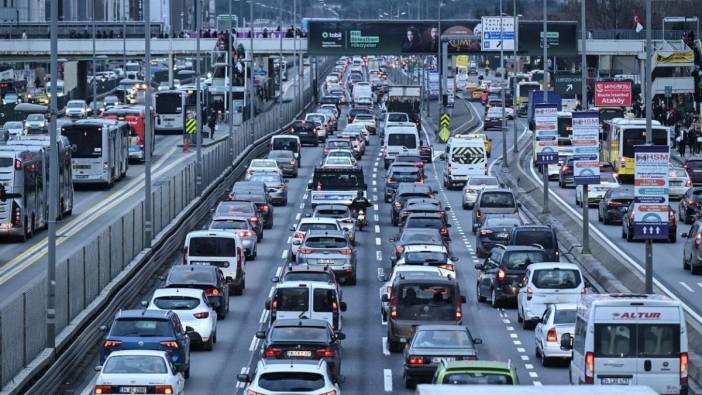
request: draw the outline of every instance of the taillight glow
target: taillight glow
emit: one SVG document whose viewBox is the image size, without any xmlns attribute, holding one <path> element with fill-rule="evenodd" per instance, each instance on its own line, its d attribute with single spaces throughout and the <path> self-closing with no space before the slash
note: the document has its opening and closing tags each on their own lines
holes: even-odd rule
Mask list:
<svg viewBox="0 0 702 395">
<path fill-rule="evenodd" d="M 531 300 L 533 296 L 533 289 L 529 287 L 528 286 L 526 291 L 527 295 L 527 300 Z"/>
<path fill-rule="evenodd" d="M 395 247 L 396 252 L 399 254 L 400 254 L 404 252 L 404 246 L 400 245 L 399 245 Z"/>
<path fill-rule="evenodd" d="M 171 385 L 156 385 L 155 388 L 155 393 L 158 394 L 164 394 L 169 395 L 173 394 L 173 389 Z"/>
<path fill-rule="evenodd" d="M 497 273 L 497 277 L 498 281 L 502 283 L 506 278 L 506 273 L 503 269 L 499 269 Z"/>
<path fill-rule="evenodd" d="M 250 237 L 252 236 L 252 232 L 249 230 L 243 230 L 239 232 L 239 236 L 242 237 Z"/>
<path fill-rule="evenodd" d="M 179 344 L 175 341 L 164 341 L 160 342 L 160 344 L 161 346 L 169 348 L 179 348 Z"/>
<path fill-rule="evenodd" d="M 339 250 L 339 253 L 343 255 L 351 255 L 352 251 L 352 249 L 348 248 L 344 248 Z"/>
<path fill-rule="evenodd" d="M 492 230 L 481 230 L 480 232 L 480 236 L 488 236 L 494 233 Z"/>
<path fill-rule="evenodd" d="M 209 317 L 209 312 L 201 312 L 193 314 L 194 317 L 198 319 L 204 319 Z"/>
<path fill-rule="evenodd" d="M 594 352 L 587 352 L 585 355 L 585 384 L 594 384 Z"/>
<path fill-rule="evenodd" d="M 420 365 L 425 363 L 425 358 L 420 356 L 413 356 L 411 355 L 407 357 L 407 361 L 406 359 L 408 365 Z"/>
<path fill-rule="evenodd" d="M 688 368 L 689 360 L 688 353 L 686 352 L 682 352 L 679 357 L 680 367 L 680 384 L 687 384 L 688 382 Z"/>
<path fill-rule="evenodd" d="M 546 341 L 550 343 L 556 343 L 558 342 L 556 329 L 557 328 L 553 327 L 548 330 L 547 335 Z"/>
<path fill-rule="evenodd" d="M 312 248 L 306 247 L 302 247 L 298 249 L 298 253 L 303 254 L 311 254 L 312 252 Z"/>
<path fill-rule="evenodd" d="M 112 390 L 112 386 L 108 385 L 95 385 L 94 389 L 94 393 L 98 395 L 104 394 L 108 394 L 113 392 Z"/>
<path fill-rule="evenodd" d="M 282 349 L 273 347 L 267 347 L 264 352 L 264 357 L 269 358 L 274 358 L 278 357 L 282 355 Z"/>
<path fill-rule="evenodd" d="M 318 349 L 316 351 L 317 356 L 321 358 L 331 358 L 335 356 L 335 352 L 333 349 L 326 347 L 328 348 L 324 348 Z"/>
<path fill-rule="evenodd" d="M 223 294 L 216 288 L 210 288 L 205 291 L 205 295 L 209 297 L 216 296 L 220 296 Z"/>
<path fill-rule="evenodd" d="M 103 344 L 103 347 L 106 348 L 112 348 L 119 347 L 122 343 L 122 341 L 118 340 L 105 340 Z"/>
</svg>

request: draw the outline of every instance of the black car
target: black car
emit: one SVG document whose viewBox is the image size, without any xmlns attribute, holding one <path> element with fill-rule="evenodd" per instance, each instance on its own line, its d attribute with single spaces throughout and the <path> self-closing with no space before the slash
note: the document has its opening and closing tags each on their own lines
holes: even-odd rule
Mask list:
<svg viewBox="0 0 702 395">
<path fill-rule="evenodd" d="M 680 221 L 686 224 L 692 224 L 702 213 L 702 187 L 690 187 L 680 200 L 678 208 L 678 216 Z"/>
<path fill-rule="evenodd" d="M 434 198 L 435 192 L 430 185 L 417 183 L 400 183 L 395 194 L 392 204 L 391 217 L 391 223 L 397 227 L 399 224 L 399 216 L 400 212 L 404 207 L 408 199 L 415 198 Z"/>
<path fill-rule="evenodd" d="M 423 178 L 425 175 L 424 167 L 424 163 L 421 156 L 419 155 L 408 154 L 404 153 L 399 153 L 395 158 L 393 162 L 394 165 L 403 164 L 410 166 L 416 166 L 420 171 Z"/>
<path fill-rule="evenodd" d="M 409 245 L 443 245 L 449 252 L 449 244 L 441 236 L 438 230 L 433 228 L 409 228 L 403 229 L 402 233 L 397 237 L 393 237 L 388 240 L 395 244 L 393 245 L 394 259 L 395 261 L 399 259 L 404 251 L 405 247 Z"/>
<path fill-rule="evenodd" d="M 698 185 L 702 184 L 702 159 L 696 158 L 692 158 L 686 160 L 683 166 L 686 170 L 691 181 L 694 185 Z"/>
<path fill-rule="evenodd" d="M 249 219 L 253 226 L 257 236 L 257 241 L 261 241 L 263 234 L 263 222 L 259 211 L 254 203 L 250 201 L 241 201 L 227 200 L 219 203 L 215 210 L 214 216 L 222 215 L 235 216 L 241 216 Z M 230 193 L 230 198 L 233 197 Z"/>
<path fill-rule="evenodd" d="M 560 251 L 555 230 L 550 225 L 521 225 L 513 228 L 510 237 L 509 245 L 526 246 L 537 246 L 543 249 L 546 253 L 546 260 L 543 262 L 558 262 L 560 259 Z"/>
<path fill-rule="evenodd" d="M 489 298 L 492 306 L 497 307 L 507 302 L 516 304 L 517 298 L 527 267 L 532 263 L 549 261 L 547 252 L 537 246 L 511 246 L 497 245 L 483 263 L 475 265 L 475 269 L 479 270 L 478 280 L 476 286 L 477 298 L 478 302 L 484 302 Z"/>
<path fill-rule="evenodd" d="M 440 234 L 445 241 L 450 241 L 449 228 L 451 227 L 443 210 L 431 205 L 414 205 L 404 209 L 401 214 L 400 225 L 403 229 L 414 228 L 433 228 L 439 230 Z"/>
<path fill-rule="evenodd" d="M 350 109 L 349 110 L 347 116 L 347 121 L 348 123 L 352 123 L 357 115 L 360 114 L 364 114 L 373 115 L 373 113 L 370 109 L 362 107 L 355 107 Z"/>
<path fill-rule="evenodd" d="M 274 220 L 273 211 L 273 207 L 267 194 L 239 192 L 232 193 L 232 201 L 246 201 L 254 203 L 261 219 L 263 228 L 266 229 L 272 229 Z"/>
<path fill-rule="evenodd" d="M 495 246 L 509 244 L 509 238 L 512 232 L 512 229 L 516 226 L 522 225 L 523 223 L 520 217 L 515 215 L 491 214 L 486 217 L 482 225 L 476 235 L 475 243 L 476 253 L 478 257 L 486 257 Z"/>
<path fill-rule="evenodd" d="M 430 382 L 442 360 L 448 359 L 457 360 L 478 360 L 478 354 L 475 346 L 482 343 L 482 339 L 473 337 L 467 328 L 459 325 L 420 325 L 416 329 L 408 345 L 404 350 L 403 382 L 406 388 L 413 388 L 418 381 Z"/>
<path fill-rule="evenodd" d="M 220 269 L 214 266 L 206 265 L 174 265 L 170 270 L 165 280 L 164 288 L 187 288 L 202 289 L 216 311 L 219 319 L 224 318 L 229 310 L 229 286 L 223 273 Z"/>
<path fill-rule="evenodd" d="M 405 182 L 423 182 L 423 178 L 422 175 L 417 167 L 407 165 L 409 166 L 394 166 L 389 172 L 385 180 L 384 197 L 385 202 L 391 202 L 396 191 L 400 183 Z"/>
<path fill-rule="evenodd" d="M 606 225 L 617 222 L 621 223 L 623 217 L 626 213 L 629 205 L 634 199 L 634 190 L 632 186 L 619 186 L 619 187 L 609 189 L 603 197 L 598 206 L 598 221 L 602 222 Z"/>
<path fill-rule="evenodd" d="M 295 120 L 292 124 L 290 128 L 290 133 L 294 135 L 299 137 L 301 144 L 310 144 L 316 146 L 320 145 L 318 139 L 316 132 L 316 123 L 311 121 L 301 120 Z"/>
<path fill-rule="evenodd" d="M 621 236 L 629 242 L 634 241 L 634 202 L 632 201 L 629 206 L 626 214 L 622 218 L 622 227 Z M 668 227 L 667 242 L 675 243 L 677 239 L 677 224 L 675 212 L 669 204 L 668 221 Z"/>
<path fill-rule="evenodd" d="M 335 332 L 326 320 L 316 319 L 278 319 L 273 322 L 267 331 L 256 331 L 256 337 L 264 340 L 261 355 L 263 359 L 308 360 L 325 360 L 333 377 L 339 377 L 341 368 L 341 346 L 340 341 L 346 337 L 343 332 Z"/>
</svg>

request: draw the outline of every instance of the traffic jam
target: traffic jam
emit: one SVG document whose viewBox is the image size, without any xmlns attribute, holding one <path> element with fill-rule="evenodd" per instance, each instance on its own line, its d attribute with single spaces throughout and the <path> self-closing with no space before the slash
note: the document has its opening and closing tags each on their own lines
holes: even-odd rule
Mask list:
<svg viewBox="0 0 702 395">
<path fill-rule="evenodd" d="M 431 124 L 422 119 L 421 86 L 395 83 L 389 75 L 401 67 L 401 57 L 341 57 L 330 74 L 325 76 L 317 105 L 289 125 L 289 129 L 271 138 L 266 156 L 251 160 L 244 173 L 212 211 L 210 219 L 188 234 L 173 263 L 138 307 L 121 311 L 103 326 L 98 361 L 88 392 L 96 394 L 153 394 L 214 393 L 261 394 L 422 393 L 470 393 L 469 385 L 630 384 L 646 385 L 659 393 L 688 393 L 687 332 L 682 304 L 658 295 L 600 294 L 589 284 L 579 266 L 566 260 L 559 248 L 559 233 L 550 226 L 531 222 L 523 212 L 518 193 L 491 174 L 492 146 L 500 133 L 487 132 L 488 126 L 452 136 L 445 145 L 436 142 Z M 480 75 L 486 97 L 506 88 Z M 502 117 L 497 102 L 485 101 L 485 119 Z M 509 108 L 510 122 L 519 111 Z"/>
</svg>

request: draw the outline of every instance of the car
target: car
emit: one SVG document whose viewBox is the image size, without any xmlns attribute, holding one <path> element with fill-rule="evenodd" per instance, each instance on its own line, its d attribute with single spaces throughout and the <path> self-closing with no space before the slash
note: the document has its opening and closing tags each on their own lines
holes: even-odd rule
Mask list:
<svg viewBox="0 0 702 395">
<path fill-rule="evenodd" d="M 365 154 L 366 148 L 366 141 L 361 131 L 353 130 L 350 131 L 346 129 L 337 133 L 337 138 L 342 138 L 350 140 L 352 144 L 353 150 L 357 150 L 361 156 Z"/>
<path fill-rule="evenodd" d="M 296 263 L 314 266 L 328 267 L 333 270 L 337 279 L 346 284 L 352 285 L 356 285 L 357 279 L 357 261 L 356 252 L 346 232 L 338 230 L 308 230 L 296 254 Z"/>
<path fill-rule="evenodd" d="M 282 177 L 281 175 L 272 173 L 255 173 L 249 177 L 249 181 L 255 181 L 262 182 L 265 184 L 267 191 L 267 195 L 270 199 L 271 203 L 283 206 L 286 206 L 288 201 L 288 193 L 287 180 Z M 285 152 L 289 154 L 289 150 Z M 265 216 L 264 221 L 265 223 Z"/>
<path fill-rule="evenodd" d="M 437 384 L 464 385 L 519 385 L 519 378 L 514 364 L 510 362 L 488 361 L 452 361 L 442 360 L 436 370 L 432 383 Z"/>
<path fill-rule="evenodd" d="M 678 200 L 682 198 L 690 187 L 692 187 L 692 182 L 685 169 L 678 166 L 670 165 L 669 170 L 669 199 L 674 199 Z"/>
<path fill-rule="evenodd" d="M 699 245 L 702 245 L 702 221 L 696 219 L 692 224 L 688 232 L 681 233 L 681 237 L 684 238 L 683 256 L 682 258 L 684 270 L 690 270 L 691 274 L 696 274 L 702 272 L 702 250 Z"/>
<path fill-rule="evenodd" d="M 424 139 L 420 138 L 419 153 L 422 160 L 423 161 L 428 163 L 432 163 L 433 161 L 433 148 L 431 144 L 427 144 L 427 143 Z"/>
<path fill-rule="evenodd" d="M 359 132 L 362 136 L 367 146 L 370 142 L 370 133 L 366 124 L 358 122 L 360 123 L 347 123 L 346 127 L 344 128 L 343 132 Z"/>
<path fill-rule="evenodd" d="M 257 237 L 257 242 L 261 242 L 263 235 L 263 222 L 261 216 L 261 214 L 254 203 L 249 201 L 243 201 L 227 200 L 219 203 L 215 209 L 214 215 L 217 216 L 224 216 L 223 215 L 247 218 L 252 224 Z M 234 196 L 230 194 L 230 200 Z"/>
<path fill-rule="evenodd" d="M 66 106 L 65 111 L 65 115 L 70 118 L 85 118 L 91 112 L 85 100 L 69 100 Z"/>
<path fill-rule="evenodd" d="M 103 104 L 106 110 L 117 106 L 121 104 L 118 97 L 113 95 L 108 95 L 103 98 Z"/>
<path fill-rule="evenodd" d="M 472 231 L 475 235 L 477 231 L 481 226 L 484 219 L 488 214 L 518 214 L 518 208 L 522 206 L 517 200 L 515 194 L 509 189 L 499 188 L 493 189 L 486 189 L 479 193 L 473 208 L 472 215 Z"/>
<path fill-rule="evenodd" d="M 554 164 L 547 164 L 548 180 L 559 180 L 560 175 L 562 167 L 567 163 L 569 159 L 573 157 L 573 152 L 571 149 L 570 151 L 560 150 L 558 158 L 558 162 Z M 542 167 L 539 167 L 539 171 L 541 172 Z M 566 148 L 570 150 L 570 147 Z"/>
<path fill-rule="evenodd" d="M 424 163 L 421 156 L 413 154 L 407 153 L 401 153 L 397 155 L 392 163 L 394 164 L 403 165 L 415 166 L 420 172 L 423 178 L 424 176 L 425 178 Z"/>
<path fill-rule="evenodd" d="M 116 313 L 110 326 L 104 326 L 100 328 L 105 334 L 100 344 L 100 364 L 104 366 L 108 358 L 112 353 L 120 351 L 137 351 L 150 350 L 163 352 L 167 355 L 168 359 L 185 378 L 189 378 L 190 372 L 190 351 L 191 341 L 186 329 L 181 323 L 177 314 L 172 311 L 152 310 L 121 310 Z"/>
<path fill-rule="evenodd" d="M 326 266 L 322 267 L 306 265 L 296 265 L 290 262 L 280 276 L 275 276 L 271 279 L 272 283 L 303 281 L 318 281 L 336 285 L 337 293 L 339 300 L 342 300 L 342 289 L 340 286 L 332 269 Z"/>
<path fill-rule="evenodd" d="M 407 183 L 401 182 L 398 186 L 397 191 L 393 197 L 391 215 L 391 221 L 392 225 L 397 226 L 399 225 L 399 219 L 401 210 L 403 209 L 408 199 L 415 198 L 430 198 L 434 197 L 436 193 L 431 185 L 422 183 Z"/>
<path fill-rule="evenodd" d="M 265 331 L 256 331 L 256 337 L 263 340 L 261 351 L 261 358 L 265 360 L 324 360 L 329 368 L 333 378 L 341 376 L 342 349 L 341 340 L 345 339 L 345 334 L 339 331 L 335 332 L 327 321 L 316 319 L 281 319 L 276 321 Z"/>
<path fill-rule="evenodd" d="M 629 205 L 625 214 L 622 218 L 622 224 L 621 237 L 628 242 L 634 241 L 635 234 L 634 225 L 634 202 L 632 201 Z M 676 213 L 670 205 L 668 207 L 668 227 L 667 241 L 674 244 L 677 240 L 677 226 Z"/>
<path fill-rule="evenodd" d="M 608 190 L 619 187 L 617 180 L 613 173 L 600 173 L 600 184 L 588 185 L 588 207 L 599 206 L 599 203 L 602 199 Z M 582 207 L 583 201 L 583 185 L 576 185 L 575 200 L 576 205 Z"/>
<path fill-rule="evenodd" d="M 373 115 L 372 110 L 369 109 L 365 107 L 354 107 L 350 109 L 349 109 L 347 113 L 347 123 L 353 123 L 356 116 L 360 114 Z"/>
<path fill-rule="evenodd" d="M 245 175 L 245 180 L 249 180 L 252 175 L 256 173 L 273 173 L 277 174 L 282 175 L 282 172 L 278 166 L 276 160 L 272 159 L 253 159 L 250 163 L 246 170 Z"/>
<path fill-rule="evenodd" d="M 423 181 L 423 177 L 419 169 L 413 165 L 395 165 L 389 170 L 385 179 L 384 192 L 384 198 L 385 202 L 391 202 L 400 183 L 404 182 L 411 183 L 417 182 L 422 183 Z"/>
<path fill-rule="evenodd" d="M 6 92 L 2 98 L 2 104 L 6 106 L 16 105 L 17 104 L 22 102 L 22 101 L 19 95 L 15 92 Z"/>
<path fill-rule="evenodd" d="M 702 213 L 702 187 L 699 186 L 689 188 L 680 200 L 678 206 L 678 216 L 680 221 L 686 224 L 692 224 Z"/>
<path fill-rule="evenodd" d="M 204 290 L 208 300 L 221 319 L 225 318 L 229 310 L 229 286 L 222 271 L 217 267 L 209 265 L 176 265 L 171 267 L 167 276 L 164 280 L 163 288 L 191 288 Z"/>
<path fill-rule="evenodd" d="M 25 130 L 24 123 L 21 121 L 8 121 L 3 125 L 3 129 L 10 135 L 8 136 L 21 136 L 25 134 Z"/>
<path fill-rule="evenodd" d="M 271 199 L 267 193 L 263 194 L 251 192 L 236 192 L 232 194 L 232 200 L 237 201 L 248 201 L 254 203 L 256 210 L 259 214 L 258 217 L 261 221 L 264 229 L 272 229 L 274 221 L 273 207 L 269 202 Z"/>
<path fill-rule="evenodd" d="M 328 217 L 309 217 L 309 218 L 301 218 L 297 225 L 291 225 L 289 229 L 293 234 L 291 237 L 290 248 L 288 254 L 288 261 L 295 261 L 297 252 L 304 239 L 306 232 L 310 230 L 344 230 L 341 226 L 337 219 Z"/>
<path fill-rule="evenodd" d="M 418 244 L 416 245 L 407 245 L 398 259 L 391 258 L 393 269 L 402 266 L 422 266 L 437 267 L 447 272 L 455 272 L 459 258 L 454 256 L 450 256 L 445 245 L 427 244 Z"/>
<path fill-rule="evenodd" d="M 319 142 L 316 131 L 316 125 L 313 121 L 300 120 L 296 120 L 291 124 L 289 132 L 293 135 L 299 137 L 300 143 L 303 144 L 318 146 Z"/>
<path fill-rule="evenodd" d="M 598 221 L 606 225 L 618 222 L 620 223 L 625 215 L 629 205 L 634 199 L 634 190 L 632 186 L 621 186 L 609 189 L 603 196 L 598 205 Z"/>
<path fill-rule="evenodd" d="M 372 134 L 377 134 L 376 121 L 374 114 L 364 113 L 359 113 L 355 115 L 352 123 L 356 124 L 357 123 L 364 124 L 371 135 Z"/>
<path fill-rule="evenodd" d="M 228 196 L 228 200 L 232 200 L 235 193 L 244 193 L 267 194 L 267 189 L 264 182 L 247 180 L 245 181 L 238 181 L 234 183 Z"/>
<path fill-rule="evenodd" d="M 394 243 L 393 248 L 394 259 L 399 260 L 405 248 L 411 245 L 422 245 L 426 244 L 439 245 L 446 247 L 447 251 L 450 251 L 448 243 L 439 233 L 438 229 L 432 228 L 405 228 L 399 236 L 389 238 L 390 242 Z"/>
<path fill-rule="evenodd" d="M 267 155 L 267 159 L 271 159 L 276 161 L 277 165 L 284 176 L 296 178 L 298 175 L 298 171 L 299 165 L 298 160 L 294 156 L 294 152 L 287 150 L 273 150 Z"/>
<path fill-rule="evenodd" d="M 572 350 L 565 350 L 561 349 L 561 338 L 565 333 L 574 336 L 575 332 L 575 325 L 577 314 L 577 304 L 556 303 L 548 305 L 542 317 L 541 316 L 534 331 L 535 337 L 535 356 L 540 359 L 543 366 L 548 366 L 552 360 L 559 359 L 569 361 L 572 357 Z"/>
<path fill-rule="evenodd" d="M 102 365 L 96 366 L 97 373 L 92 393 L 97 394 L 142 394 L 146 394 L 150 388 L 158 389 L 159 393 L 184 394 L 185 379 L 182 374 L 169 359 L 167 352 L 159 350 L 145 350 L 134 350 L 116 351 L 110 354 Z"/>
<path fill-rule="evenodd" d="M 414 228 L 430 228 L 438 230 L 443 240 L 448 243 L 451 239 L 449 232 L 451 225 L 447 221 L 445 211 L 441 208 L 428 204 L 415 204 L 404 209 L 401 214 L 400 223 L 402 230 Z"/>
<path fill-rule="evenodd" d="M 585 287 L 582 274 L 578 266 L 572 263 L 560 262 L 539 262 L 528 265 L 517 299 L 517 322 L 522 323 L 523 329 L 532 329 L 538 321 L 549 304 L 560 303 L 578 304 L 581 295 L 585 293 Z"/>
<path fill-rule="evenodd" d="M 348 149 L 331 149 L 326 155 L 327 158 L 332 157 L 336 157 L 349 158 L 354 165 L 355 166 L 357 166 L 357 161 L 353 154 L 352 150 Z"/>
<path fill-rule="evenodd" d="M 341 394 L 339 385 L 345 381 L 343 375 L 335 379 L 331 376 L 330 370 L 325 360 L 314 361 L 300 360 L 270 360 L 262 359 L 258 363 L 253 375 L 247 373 L 237 374 L 237 380 L 241 383 L 245 383 L 246 394 L 273 394 L 277 393 L 294 394 Z"/>
<path fill-rule="evenodd" d="M 346 311 L 347 307 L 346 303 L 341 300 L 338 291 L 338 284 L 328 282 L 310 281 L 277 282 L 269 299 L 267 299 L 264 306 L 269 312 L 269 326 L 279 319 L 297 318 L 320 319 L 327 321 L 335 330 L 341 330 L 343 324 L 341 313 Z"/>
<path fill-rule="evenodd" d="M 412 337 L 404 351 L 403 380 L 405 388 L 414 388 L 417 382 L 431 382 L 438 366 L 442 360 L 478 360 L 476 345 L 482 344 L 482 339 L 473 337 L 468 329 L 462 326 L 445 325 L 420 325 L 416 328 Z"/>
<path fill-rule="evenodd" d="M 356 222 L 354 218 L 354 214 L 348 206 L 340 204 L 320 204 L 315 206 L 313 213 L 311 215 L 312 218 L 331 218 L 337 220 L 342 229 L 346 231 L 352 243 L 355 243 L 356 239 Z"/>
<path fill-rule="evenodd" d="M 453 274 L 453 272 L 434 266 L 400 265 L 394 267 L 390 276 L 384 273 L 379 275 L 379 281 L 384 282 L 379 289 L 379 294 L 381 306 L 381 318 L 383 322 L 387 322 L 387 316 L 389 305 L 388 301 L 383 301 L 383 295 L 389 295 L 395 281 L 400 278 L 421 277 L 447 277 Z"/>
<path fill-rule="evenodd" d="M 683 167 L 687 172 L 690 179 L 693 185 L 698 185 L 702 184 L 702 158 L 690 158 L 685 160 Z"/>
<path fill-rule="evenodd" d="M 559 261 L 560 255 L 556 231 L 551 225 L 531 224 L 526 224 L 513 227 L 509 239 L 509 245 L 532 246 L 536 246 L 543 249 L 546 253 L 549 261 Z"/>
<path fill-rule="evenodd" d="M 474 265 L 478 272 L 478 280 L 476 286 L 477 302 L 485 302 L 489 299 L 492 306 L 496 308 L 506 304 L 514 304 L 517 300 L 518 293 L 526 270 L 532 263 L 547 261 L 548 254 L 541 248 L 533 246 L 509 246 L 497 245 L 483 263 Z"/>
<path fill-rule="evenodd" d="M 214 215 L 208 227 L 208 230 L 227 231 L 236 234 L 240 239 L 245 251 L 246 260 L 255 260 L 257 256 L 257 248 L 258 236 L 253 222 L 246 216 L 221 214 L 223 215 Z"/>
<path fill-rule="evenodd" d="M 462 205 L 463 209 L 472 209 L 481 191 L 491 189 L 497 189 L 501 188 L 500 184 L 496 177 L 492 176 L 470 176 L 462 190 Z"/>
<path fill-rule="evenodd" d="M 28 114 L 25 120 L 25 127 L 27 131 L 38 130 L 45 131 L 48 127 L 46 118 L 44 114 Z"/>
<path fill-rule="evenodd" d="M 571 157 L 567 159 L 565 163 L 559 168 L 558 184 L 560 188 L 564 188 L 571 185 L 575 185 L 574 182 L 574 171 L 575 159 Z"/>
<path fill-rule="evenodd" d="M 354 168 L 357 166 L 355 161 L 352 157 L 334 156 L 332 157 L 327 157 L 322 164 L 322 167 L 327 168 Z"/>
<path fill-rule="evenodd" d="M 322 140 L 326 140 L 327 136 L 333 131 L 331 121 L 328 114 L 322 113 L 307 113 L 305 116 L 305 120 L 314 122 L 318 124 L 316 131 L 318 139 Z"/>
<path fill-rule="evenodd" d="M 502 126 L 502 111 L 501 107 L 490 107 L 487 111 L 483 122 L 484 126 L 484 130 L 486 131 L 491 128 L 495 129 L 496 128 L 501 130 Z"/>
<path fill-rule="evenodd" d="M 180 319 L 182 325 L 185 325 L 187 331 L 193 343 L 197 344 L 201 344 L 204 350 L 211 351 L 217 340 L 217 314 L 202 289 L 180 288 L 162 288 L 154 291 L 151 300 L 148 304 L 147 309 L 152 310 L 172 311 L 177 314 Z"/>
<path fill-rule="evenodd" d="M 183 265 L 210 265 L 219 268 L 223 274 L 231 292 L 235 295 L 241 295 L 245 286 L 245 260 L 243 244 L 236 233 L 227 231 L 205 230 L 196 230 L 188 233 L 185 238 L 183 250 Z"/>
<path fill-rule="evenodd" d="M 512 229 L 517 226 L 523 225 L 523 222 L 519 216 L 510 214 L 488 214 L 484 220 L 482 225 L 476 234 L 475 243 L 476 254 L 479 258 L 483 258 L 489 255 L 491 250 L 498 245 L 509 245 Z"/>
<path fill-rule="evenodd" d="M 358 160 L 361 156 L 360 151 L 355 149 L 350 139 L 330 138 L 326 140 L 323 150 L 323 155 L 326 156 L 330 152 L 337 149 L 348 150 L 353 153 L 354 158 Z"/>
</svg>

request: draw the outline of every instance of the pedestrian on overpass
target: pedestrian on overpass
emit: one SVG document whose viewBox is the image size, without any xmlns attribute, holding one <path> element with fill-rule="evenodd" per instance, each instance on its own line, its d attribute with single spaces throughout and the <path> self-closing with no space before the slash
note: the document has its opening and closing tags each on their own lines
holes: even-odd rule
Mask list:
<svg viewBox="0 0 702 395">
<path fill-rule="evenodd" d="M 684 157 L 685 156 L 686 146 L 687 130 L 688 129 L 680 127 L 678 133 L 676 136 L 676 141 L 680 157 Z"/>
<path fill-rule="evenodd" d="M 690 152 L 693 156 L 699 153 L 697 140 L 699 135 L 697 130 L 694 128 L 688 131 L 687 142 L 690 148 Z"/>
</svg>

